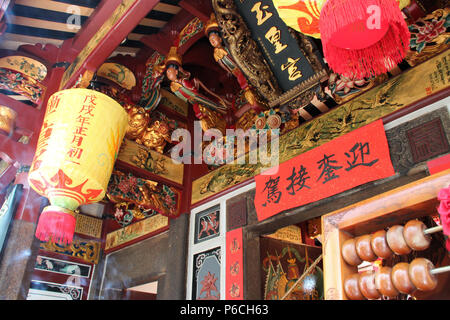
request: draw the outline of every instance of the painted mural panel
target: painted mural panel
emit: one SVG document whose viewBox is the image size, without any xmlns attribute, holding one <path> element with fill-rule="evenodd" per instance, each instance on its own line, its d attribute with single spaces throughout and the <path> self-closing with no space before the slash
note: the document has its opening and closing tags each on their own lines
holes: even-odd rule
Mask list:
<svg viewBox="0 0 450 320">
<path fill-rule="evenodd" d="M 216 237 L 220 235 L 220 205 L 196 214 L 195 221 L 195 234 L 194 243 L 196 244 Z"/>
<path fill-rule="evenodd" d="M 106 241 L 105 250 L 109 250 L 126 243 L 159 230 L 169 225 L 168 217 L 164 216 L 160 214 L 157 214 L 146 219 L 142 220 L 123 228 L 117 230 L 107 234 Z"/>
<path fill-rule="evenodd" d="M 74 287 L 63 284 L 32 280 L 30 284 L 30 291 L 27 300 L 81 300 L 83 293 L 83 288 Z"/>
<path fill-rule="evenodd" d="M 162 95 L 160 104 L 172 110 L 180 115 L 184 117 L 188 117 L 188 104 L 184 101 L 177 97 L 173 94 L 164 89 L 160 89 L 161 97 Z"/>
<path fill-rule="evenodd" d="M 44 256 L 38 255 L 36 260 L 35 267 L 36 270 L 48 271 L 49 272 L 77 276 L 85 278 L 89 278 L 91 270 L 91 266 L 83 264 L 75 263 L 70 261 L 66 261 Z"/>
<path fill-rule="evenodd" d="M 450 68 L 450 51 L 448 50 L 437 56 L 362 94 L 358 97 L 332 110 L 323 116 L 316 118 L 293 130 L 279 137 L 279 163 L 282 163 L 294 157 L 356 129 L 361 127 L 401 109 L 426 97 L 449 87 L 450 83 L 450 76 L 448 72 Z M 263 164 L 249 164 L 227 164 L 199 178 L 193 182 L 192 199 L 193 204 L 228 188 L 254 177 L 264 169 Z"/>
<path fill-rule="evenodd" d="M 220 300 L 220 280 L 221 258 L 221 248 L 218 247 L 213 249 L 194 255 L 193 264 L 194 262 L 193 273 L 192 298 L 194 300 Z"/>
<path fill-rule="evenodd" d="M 262 292 L 264 300 L 295 300 L 319 300 L 324 299 L 323 288 L 323 270 L 321 261 L 304 279 L 297 283 L 297 281 L 314 261 L 322 254 L 322 248 L 303 245 L 297 245 L 292 243 L 270 238 L 262 237 L 260 240 L 260 252 L 262 272 L 261 274 Z M 288 292 L 292 286 L 296 286 L 289 294 Z"/>
</svg>

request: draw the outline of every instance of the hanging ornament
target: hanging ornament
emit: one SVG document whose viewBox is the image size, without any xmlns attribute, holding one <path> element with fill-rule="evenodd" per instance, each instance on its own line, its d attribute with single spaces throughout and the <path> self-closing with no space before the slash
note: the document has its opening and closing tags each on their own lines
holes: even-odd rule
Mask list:
<svg viewBox="0 0 450 320">
<path fill-rule="evenodd" d="M 127 126 L 127 113 L 115 100 L 97 91 L 76 88 L 60 91 L 50 97 L 38 141 L 36 152 L 29 173 L 29 184 L 37 193 L 49 199 L 51 205 L 44 208 L 40 216 L 35 236 L 42 241 L 47 241 L 51 240 L 58 243 L 72 243 L 76 224 L 75 211 L 80 205 L 94 203 L 103 199 L 121 143 L 124 137 Z"/>
<path fill-rule="evenodd" d="M 273 3 L 277 11 L 280 18 L 284 21 L 286 25 L 301 33 L 319 39 L 320 37 L 320 32 L 319 23 L 321 11 L 326 1 L 327 0 L 273 0 Z M 398 2 L 400 9 L 404 8 L 410 4 L 410 0 L 395 0 Z"/>
<path fill-rule="evenodd" d="M 320 17 L 320 29 L 324 55 L 331 69 L 337 73 L 349 77 L 353 76 L 360 78 L 376 76 L 387 72 L 400 63 L 406 55 L 409 45 L 410 33 L 399 6 L 397 0 L 328 0 L 322 9 Z"/>
</svg>

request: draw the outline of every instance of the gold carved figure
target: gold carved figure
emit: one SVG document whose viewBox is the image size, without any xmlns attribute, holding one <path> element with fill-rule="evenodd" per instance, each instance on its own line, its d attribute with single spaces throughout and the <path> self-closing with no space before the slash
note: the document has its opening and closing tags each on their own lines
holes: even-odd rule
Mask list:
<svg viewBox="0 0 450 320">
<path fill-rule="evenodd" d="M 128 113 L 128 127 L 126 133 L 126 138 L 133 140 L 139 139 L 143 134 L 147 127 L 150 121 L 150 117 L 143 107 L 141 107 L 130 105 L 126 105 L 125 109 Z"/>
<path fill-rule="evenodd" d="M 164 122 L 157 120 L 152 123 L 152 125 L 146 128 L 143 133 L 136 141 L 136 142 L 145 146 L 160 153 L 164 153 L 164 147 L 166 146 L 167 142 L 171 142 L 169 126 Z"/>
<path fill-rule="evenodd" d="M 227 49 L 223 46 L 223 42 L 217 22 L 214 13 L 212 13 L 205 27 L 205 31 L 210 43 L 214 48 L 214 59 L 227 73 L 233 75 L 243 91 L 243 96 L 248 103 L 235 112 L 234 116 L 238 119 L 237 123 L 238 127 L 242 129 L 252 127 L 247 125 L 248 120 L 253 121 L 256 114 L 268 108 L 265 105 L 257 95 L 252 87 L 248 82 L 246 77 L 237 64 Z"/>
</svg>

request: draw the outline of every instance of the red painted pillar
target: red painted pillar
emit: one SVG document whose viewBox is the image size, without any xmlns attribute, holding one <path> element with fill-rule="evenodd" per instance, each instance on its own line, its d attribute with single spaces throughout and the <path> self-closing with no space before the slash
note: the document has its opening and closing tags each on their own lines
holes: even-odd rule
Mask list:
<svg viewBox="0 0 450 320">
<path fill-rule="evenodd" d="M 41 207 L 46 199 L 38 195 L 28 184 L 27 168 L 31 165 L 34 155 L 48 100 L 51 95 L 57 91 L 64 69 L 56 68 L 51 70 L 47 85 L 47 89 L 40 109 L 31 107 L 4 96 L 0 96 L 0 102 L 15 110 L 18 115 L 16 125 L 30 137 L 28 144 L 23 144 L 5 136 L 0 137 L 0 144 L 2 152 L 2 158 L 6 158 L 11 165 L 11 172 L 16 172 L 14 184 L 23 184 L 20 200 L 13 219 L 9 226 L 8 236 L 3 247 L 0 264 L 0 299 L 13 300 L 26 299 L 37 253 L 39 248 L 39 242 L 34 235 Z M 2 183 L 7 185 L 14 177 L 11 173 L 6 179 L 4 175 L 0 177 L 4 179 Z"/>
</svg>

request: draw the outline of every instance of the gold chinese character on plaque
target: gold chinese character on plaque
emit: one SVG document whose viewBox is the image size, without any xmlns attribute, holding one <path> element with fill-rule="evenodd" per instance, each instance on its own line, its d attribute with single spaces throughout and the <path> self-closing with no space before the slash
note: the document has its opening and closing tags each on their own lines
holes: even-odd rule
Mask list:
<svg viewBox="0 0 450 320">
<path fill-rule="evenodd" d="M 261 2 L 256 2 L 258 3 L 255 3 L 251 10 L 251 12 L 256 12 L 257 26 L 261 25 L 271 17 L 274 14 L 266 10 L 270 7 L 267 5 L 261 6 Z"/>
<path fill-rule="evenodd" d="M 282 44 L 280 40 L 281 36 L 281 31 L 277 28 L 274 26 L 270 28 L 265 35 L 265 37 L 270 43 L 274 45 L 275 49 L 275 53 L 277 54 L 284 50 L 287 46 L 286 44 Z"/>
<path fill-rule="evenodd" d="M 294 81 L 302 77 L 302 73 L 298 68 L 296 65 L 296 64 L 300 59 L 301 58 L 294 59 L 290 57 L 287 59 L 287 63 L 281 65 L 281 70 L 284 71 L 287 69 L 289 74 L 289 79 L 290 81 Z"/>
</svg>

